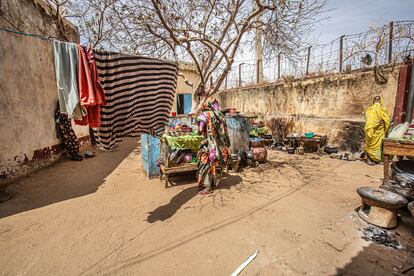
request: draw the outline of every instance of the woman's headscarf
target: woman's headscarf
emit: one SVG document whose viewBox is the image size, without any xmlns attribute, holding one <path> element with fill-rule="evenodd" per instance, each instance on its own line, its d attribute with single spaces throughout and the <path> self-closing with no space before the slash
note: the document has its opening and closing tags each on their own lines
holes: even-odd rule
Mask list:
<svg viewBox="0 0 414 276">
<path fill-rule="evenodd" d="M 202 106 L 202 110 L 205 111 L 216 111 L 220 109 L 220 107 L 217 99 L 212 99 L 214 100 L 210 101 Z"/>
<path fill-rule="evenodd" d="M 383 105 L 383 101 L 384 102 L 382 97 L 378 95 L 372 98 L 374 99 L 372 100 L 373 104 L 377 103 L 377 102 L 381 105 Z M 380 99 L 377 101 L 376 100 L 375 102 L 376 98 Z"/>
<path fill-rule="evenodd" d="M 373 102 L 366 110 L 365 115 L 366 119 L 365 126 L 365 152 L 369 155 L 370 159 L 376 162 L 380 162 L 382 159 L 382 142 L 385 137 L 387 132 L 390 125 L 390 117 L 387 110 L 383 105 L 383 100 L 381 96 L 376 96 L 373 98 Z M 378 101 L 374 100 L 379 97 Z"/>
</svg>

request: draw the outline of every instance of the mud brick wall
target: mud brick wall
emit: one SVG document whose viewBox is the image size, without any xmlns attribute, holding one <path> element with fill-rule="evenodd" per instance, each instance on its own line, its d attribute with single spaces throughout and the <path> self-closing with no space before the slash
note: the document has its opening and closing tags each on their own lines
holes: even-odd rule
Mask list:
<svg viewBox="0 0 414 276">
<path fill-rule="evenodd" d="M 393 113 L 398 82 L 398 66 L 382 68 L 376 72 L 372 69 L 368 69 L 339 74 L 334 74 L 310 77 L 296 80 L 286 79 L 273 83 L 225 90 L 216 95 L 223 107 L 235 107 L 243 113 L 254 114 L 265 120 L 276 139 L 281 139 L 285 133 L 300 133 L 311 131 L 328 134 L 329 143 L 339 146 L 343 150 L 358 151 L 362 149 L 364 136 L 363 130 L 365 121 L 364 111 L 370 104 L 374 95 L 381 95 L 384 99 L 385 105 L 390 114 Z"/>
<path fill-rule="evenodd" d="M 0 188 L 15 178 L 29 173 L 37 169 L 48 165 L 57 160 L 61 154 L 60 142 L 56 136 L 54 113 L 57 100 L 57 93 L 54 64 L 53 46 L 51 41 L 25 36 L 18 36 L 4 32 L 0 32 Z M 90 146 L 89 127 L 74 126 L 75 131 L 81 142 L 83 148 Z"/>
</svg>

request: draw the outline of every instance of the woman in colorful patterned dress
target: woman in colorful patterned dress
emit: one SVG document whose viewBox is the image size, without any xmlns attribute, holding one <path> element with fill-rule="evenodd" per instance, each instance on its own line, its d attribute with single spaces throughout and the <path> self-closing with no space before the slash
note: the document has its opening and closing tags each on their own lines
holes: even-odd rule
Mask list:
<svg viewBox="0 0 414 276">
<path fill-rule="evenodd" d="M 215 100 L 207 104 L 200 115 L 196 118 L 199 133 L 204 136 L 203 142 L 201 144 L 198 151 L 198 164 L 197 179 L 199 191 L 199 194 L 203 195 L 212 193 L 212 190 L 218 186 L 221 175 L 228 164 L 230 153 L 229 149 L 230 141 L 227 131 L 225 119 L 223 115 L 220 111 L 218 102 Z"/>
</svg>

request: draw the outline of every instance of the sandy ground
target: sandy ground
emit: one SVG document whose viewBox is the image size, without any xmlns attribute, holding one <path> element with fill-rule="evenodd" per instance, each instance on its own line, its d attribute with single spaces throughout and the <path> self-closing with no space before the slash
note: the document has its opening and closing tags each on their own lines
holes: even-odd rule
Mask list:
<svg viewBox="0 0 414 276">
<path fill-rule="evenodd" d="M 382 166 L 370 167 L 359 161 L 349 162 L 311 155 L 300 156 L 271 151 L 269 162 L 237 174 L 231 173 L 223 179 L 221 188 L 209 196 L 198 196 L 192 176 L 173 177 L 177 185 L 167 189 L 158 179 L 148 180 L 142 170 L 140 156 L 135 139 L 126 139 L 115 152 L 107 153 L 98 152 L 95 158 L 77 162 L 65 160 L 22 179 L 8 188 L 14 199 L 0 205 L 0 275 L 11 275 L 228 275 L 252 253 L 259 249 L 259 256 L 243 271 L 242 275 L 386 275 L 397 274 L 414 263 L 414 220 L 405 216 L 396 230 L 403 249 L 396 250 L 361 240 L 360 230 L 367 225 L 359 219 L 354 210 L 359 206 L 360 200 L 354 189 L 360 186 L 378 187 L 382 173 Z M 414 275 L 412 271 L 404 275 Z"/>
</svg>

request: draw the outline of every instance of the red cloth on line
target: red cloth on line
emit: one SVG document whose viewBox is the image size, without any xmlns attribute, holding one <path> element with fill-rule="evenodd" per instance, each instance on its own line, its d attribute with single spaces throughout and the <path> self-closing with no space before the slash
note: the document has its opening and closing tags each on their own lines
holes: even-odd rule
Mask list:
<svg viewBox="0 0 414 276">
<path fill-rule="evenodd" d="M 80 102 L 81 106 L 87 113 L 82 120 L 75 120 L 75 124 L 80 125 L 88 125 L 88 123 L 90 127 L 100 127 L 100 106 L 106 105 L 105 95 L 98 74 L 94 56 L 92 49 L 88 48 L 86 54 L 80 45 L 78 46 L 78 82 L 79 86 Z"/>
</svg>

